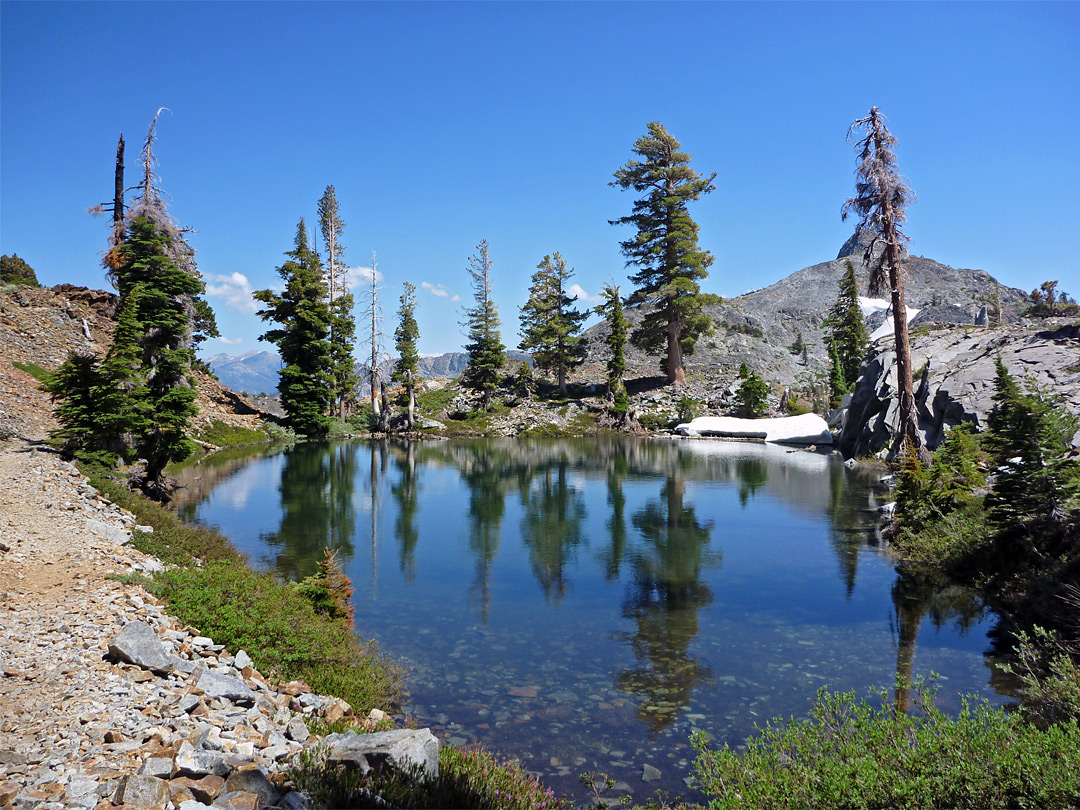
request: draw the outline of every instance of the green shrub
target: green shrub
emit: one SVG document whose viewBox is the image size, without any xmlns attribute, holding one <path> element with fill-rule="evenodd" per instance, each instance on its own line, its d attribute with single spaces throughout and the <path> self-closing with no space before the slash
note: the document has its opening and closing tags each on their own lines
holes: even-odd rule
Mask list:
<svg viewBox="0 0 1080 810">
<path fill-rule="evenodd" d="M 677 417 L 680 422 L 690 422 L 695 416 L 697 411 L 703 403 L 701 401 L 689 396 L 684 396 L 676 403 L 677 413 Z"/>
<path fill-rule="evenodd" d="M 188 565 L 194 560 L 205 561 L 225 560 L 230 561 L 243 561 L 243 555 L 232 547 L 224 536 L 209 528 L 184 524 L 174 513 L 161 504 L 131 492 L 126 486 L 102 469 L 84 468 L 92 485 L 103 492 L 112 502 L 134 514 L 139 524 L 152 526 L 153 533 L 133 532 L 133 546 L 167 564 Z"/>
<path fill-rule="evenodd" d="M 673 420 L 670 415 L 661 413 L 646 413 L 639 416 L 640 425 L 647 430 L 654 431 L 660 431 L 669 430 L 676 424 L 676 420 Z"/>
<path fill-rule="evenodd" d="M 33 268 L 16 254 L 6 255 L 0 256 L 0 284 L 12 284 L 36 287 L 40 286 Z"/>
<path fill-rule="evenodd" d="M 773 721 L 747 741 L 746 753 L 710 749 L 702 733 L 692 740 L 697 752 L 695 779 L 710 798 L 709 809 L 777 807 L 794 808 L 1008 808 L 1019 807 L 1068 808 L 1080 801 L 1080 729 L 1074 719 L 1043 731 L 1016 715 L 967 697 L 958 718 L 949 719 L 934 706 L 931 692 L 918 686 L 923 712 L 917 715 L 898 713 L 882 691 L 878 707 L 849 693 L 837 694 L 821 690 L 807 720 Z"/>
<path fill-rule="evenodd" d="M 1041 727 L 1071 720 L 1080 720 L 1080 668 L 1069 646 L 1063 643 L 1057 634 L 1036 626 L 1031 636 L 1022 631 L 1017 634 L 1018 645 L 1015 662 L 1001 665 L 1002 672 L 1019 677 L 1021 683 L 1022 709 L 1027 717 Z"/>
<path fill-rule="evenodd" d="M 427 777 L 417 769 L 408 774 L 389 768 L 364 774 L 356 767 L 327 764 L 325 747 L 308 747 L 301 755 L 299 763 L 290 771 L 290 778 L 297 787 L 311 795 L 316 808 L 365 808 L 389 806 L 415 808 L 489 808 L 501 810 L 570 810 L 574 804 L 557 797 L 515 763 L 507 763 L 482 750 L 466 750 L 442 745 L 439 754 L 439 775 L 435 778 Z"/>
<path fill-rule="evenodd" d="M 351 630 L 351 622 L 321 614 L 296 585 L 282 582 L 272 574 L 256 572 L 236 561 L 216 561 L 200 567 L 175 568 L 156 577 L 152 590 L 166 601 L 171 613 L 232 650 L 245 649 L 265 672 L 286 680 L 303 679 L 317 692 L 339 696 L 361 711 L 395 705 L 400 695 L 401 673 L 381 658 L 373 644 L 360 642 Z"/>
</svg>

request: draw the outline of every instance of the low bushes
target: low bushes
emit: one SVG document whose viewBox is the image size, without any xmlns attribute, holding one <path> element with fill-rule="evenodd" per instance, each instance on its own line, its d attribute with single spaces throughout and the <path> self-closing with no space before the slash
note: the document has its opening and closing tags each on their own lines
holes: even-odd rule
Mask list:
<svg viewBox="0 0 1080 810">
<path fill-rule="evenodd" d="M 285 680 L 303 679 L 317 692 L 340 696 L 358 710 L 392 707 L 400 696 L 401 672 L 379 656 L 373 644 L 358 641 L 348 620 L 320 613 L 297 585 L 282 582 L 273 575 L 254 571 L 235 561 L 218 561 L 204 565 L 173 569 L 156 577 L 151 589 L 165 600 L 173 614 L 231 649 L 244 649 L 263 667 Z"/>
<path fill-rule="evenodd" d="M 298 788 L 311 794 L 315 806 L 341 809 L 387 807 L 419 808 L 488 808 L 502 810 L 571 810 L 573 804 L 554 795 L 515 763 L 502 762 L 487 751 L 440 746 L 439 755 L 439 776 L 433 779 L 420 772 L 406 774 L 393 769 L 363 774 L 355 766 L 327 764 L 325 749 L 309 748 L 289 775 Z"/>
<path fill-rule="evenodd" d="M 932 693 L 919 687 L 922 714 L 898 713 L 882 692 L 880 706 L 856 699 L 854 693 L 820 692 L 808 720 L 768 723 L 757 737 L 748 739 L 745 753 L 710 749 L 701 733 L 694 738 L 696 780 L 710 798 L 709 809 L 777 807 L 794 808 L 1013 808 L 1018 807 L 1069 808 L 1080 802 L 1080 730 L 1075 719 L 1041 730 L 1021 717 L 968 698 L 956 720 L 944 716 L 933 704 Z"/>
<path fill-rule="evenodd" d="M 148 588 L 164 599 L 171 613 L 232 650 L 245 649 L 267 674 L 274 674 L 283 680 L 304 679 L 315 691 L 342 697 L 357 709 L 390 708 L 396 704 L 402 690 L 401 670 L 379 655 L 372 642 L 362 642 L 353 634 L 350 615 L 321 610 L 321 591 L 310 583 L 282 582 L 277 576 L 248 569 L 245 558 L 229 544 L 226 538 L 210 528 L 187 525 L 165 507 L 132 492 L 100 469 L 91 472 L 91 483 L 117 504 L 132 512 L 141 524 L 153 526 L 153 533 L 134 532 L 133 546 L 175 567 L 157 576 Z"/>
</svg>

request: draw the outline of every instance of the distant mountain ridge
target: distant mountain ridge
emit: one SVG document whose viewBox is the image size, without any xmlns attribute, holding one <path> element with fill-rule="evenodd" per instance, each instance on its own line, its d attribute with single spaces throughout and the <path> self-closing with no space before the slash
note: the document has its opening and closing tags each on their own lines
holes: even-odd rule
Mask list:
<svg viewBox="0 0 1080 810">
<path fill-rule="evenodd" d="M 266 394 L 277 396 L 278 374 L 282 364 L 276 352 L 253 350 L 238 356 L 233 356 L 226 354 L 218 354 L 211 357 L 206 361 L 214 373 L 223 384 L 232 390 L 254 394 Z"/>
<path fill-rule="evenodd" d="M 212 356 L 206 361 L 220 381 L 229 388 L 253 394 L 265 394 L 276 396 L 281 362 L 278 353 L 261 350 L 254 350 L 239 356 L 234 356 L 222 353 Z M 467 355 L 462 352 L 449 352 L 438 355 L 421 357 L 419 361 L 419 374 L 422 378 L 459 377 L 467 365 Z M 516 361 L 529 361 L 528 354 L 511 349 L 506 355 Z M 389 376 L 395 359 L 389 359 L 380 364 L 380 372 L 385 376 Z M 361 393 L 367 393 L 367 386 L 362 384 Z"/>
</svg>

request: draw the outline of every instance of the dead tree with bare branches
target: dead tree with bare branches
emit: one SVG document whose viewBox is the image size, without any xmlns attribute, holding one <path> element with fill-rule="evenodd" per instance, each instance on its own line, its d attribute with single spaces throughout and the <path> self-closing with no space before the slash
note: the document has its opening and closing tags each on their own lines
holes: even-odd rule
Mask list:
<svg viewBox="0 0 1080 810">
<path fill-rule="evenodd" d="M 905 245 L 909 240 L 901 228 L 906 218 L 906 208 L 916 200 L 915 195 L 897 169 L 894 150 L 897 140 L 885 127 L 883 115 L 873 106 L 866 117 L 857 119 L 848 130 L 849 143 L 856 129 L 864 133 L 854 144 L 859 157 L 856 172 L 856 195 L 845 202 L 842 209 L 842 220 L 854 212 L 859 218 L 855 232 L 870 235 L 863 258 L 870 270 L 870 295 L 877 295 L 890 290 L 897 359 L 898 419 L 896 439 L 892 451 L 895 456 L 906 447 L 917 452 L 923 448 L 915 404 L 902 260 Z"/>
</svg>

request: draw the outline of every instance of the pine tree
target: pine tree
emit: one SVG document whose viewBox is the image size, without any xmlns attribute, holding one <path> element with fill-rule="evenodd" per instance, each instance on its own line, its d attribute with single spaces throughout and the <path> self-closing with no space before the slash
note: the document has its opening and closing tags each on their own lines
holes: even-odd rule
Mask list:
<svg viewBox="0 0 1080 810">
<path fill-rule="evenodd" d="M 767 384 L 749 369 L 744 361 L 740 366 L 738 373 L 738 377 L 741 381 L 735 395 L 738 415 L 745 418 L 752 418 L 763 416 L 767 408 L 767 398 L 769 391 Z"/>
<path fill-rule="evenodd" d="M 992 490 L 986 500 L 992 522 L 1007 535 L 1022 540 L 1022 548 L 1036 557 L 1057 551 L 1046 547 L 1048 543 L 1059 538 L 1066 520 L 1076 520 L 1080 509 L 1080 466 L 1068 454 L 1071 437 L 1080 425 L 1076 417 L 1037 392 L 1023 394 L 1017 382 L 998 356 L 996 363 L 994 407 L 988 417 L 989 436 L 987 441 L 997 473 Z"/>
<path fill-rule="evenodd" d="M 852 211 L 860 218 L 855 231 L 871 235 L 864 253 L 864 262 L 871 268 L 869 290 L 871 295 L 879 295 L 887 286 L 891 293 L 897 361 L 897 382 L 899 401 L 899 420 L 897 442 L 894 452 L 898 452 L 904 443 L 909 443 L 917 450 L 923 447 L 915 405 L 902 264 L 903 246 L 908 240 L 902 230 L 907 206 L 914 202 L 915 196 L 898 172 L 893 148 L 897 139 L 885 128 L 883 115 L 873 106 L 866 117 L 855 120 L 848 133 L 860 128 L 866 133 L 855 144 L 860 157 L 857 170 L 856 195 L 845 202 L 841 212 L 844 220 Z"/>
<path fill-rule="evenodd" d="M 826 316 L 825 325 L 828 329 L 825 339 L 833 369 L 830 379 L 833 397 L 837 404 L 842 395 L 852 390 L 858 378 L 859 371 L 869 340 L 868 332 L 859 303 L 859 290 L 853 263 L 848 258 L 845 262 L 845 272 L 840 281 L 838 297 Z"/>
<path fill-rule="evenodd" d="M 615 220 L 610 224 L 635 226 L 636 235 L 620 243 L 628 265 L 639 268 L 630 279 L 638 286 L 633 296 L 649 307 L 642 321 L 630 337 L 634 345 L 650 353 L 663 353 L 661 365 L 669 383 L 685 383 L 684 355 L 691 354 L 698 337 L 711 331 L 711 320 L 702 310 L 705 305 L 719 303 L 719 296 L 701 293 L 699 284 L 715 257 L 698 247 L 698 226 L 688 214 L 687 204 L 714 190 L 715 173 L 705 178 L 689 167 L 691 155 L 679 151 L 680 145 L 658 121 L 648 124 L 648 133 L 637 140 L 632 151 L 645 160 L 632 159 L 614 173 L 615 181 L 609 185 L 647 193 L 634 202 L 632 214 Z"/>
<path fill-rule="evenodd" d="M 419 335 L 418 324 L 415 315 L 416 305 L 415 286 L 408 282 L 404 282 L 398 313 L 399 323 L 395 333 L 395 346 L 398 357 L 391 379 L 404 387 L 408 401 L 407 422 L 409 431 L 413 429 L 415 418 L 415 391 L 419 368 L 419 355 L 417 349 L 417 342 Z"/>
<path fill-rule="evenodd" d="M 285 254 L 289 259 L 276 270 L 286 285 L 282 295 L 271 289 L 255 291 L 254 298 L 267 306 L 257 313 L 261 319 L 278 324 L 259 338 L 278 346 L 283 365 L 279 373 L 279 390 L 283 407 L 293 430 L 303 435 L 325 435 L 329 422 L 326 415 L 332 396 L 333 355 L 328 336 L 332 316 L 326 299 L 327 289 L 318 255 L 310 248 L 305 222 L 300 218 L 293 249 Z"/>
<path fill-rule="evenodd" d="M 605 318 L 608 328 L 608 333 L 604 341 L 610 352 L 610 357 L 607 363 L 607 392 L 612 412 L 618 415 L 626 412 L 628 405 L 628 397 L 623 381 L 627 366 L 625 352 L 628 328 L 619 287 L 611 282 L 604 286 L 601 292 L 602 303 L 595 308 L 595 312 Z"/>
<path fill-rule="evenodd" d="M 500 339 L 500 322 L 497 310 L 492 298 L 492 264 L 489 254 L 489 243 L 484 239 L 477 247 L 477 254 L 469 258 L 469 272 L 474 293 L 475 306 L 464 309 L 469 341 L 466 346 L 467 366 L 462 376 L 462 381 L 465 386 L 481 393 L 483 408 L 487 411 L 492 395 L 498 386 L 499 376 L 506 361 L 505 348 Z"/>
<path fill-rule="evenodd" d="M 353 312 L 355 300 L 347 288 L 346 267 L 343 261 L 345 247 L 340 240 L 345 224 L 339 213 L 339 207 L 334 186 L 328 185 L 318 203 L 317 210 L 320 229 L 328 259 L 325 269 L 331 315 L 329 337 L 333 361 L 333 404 L 339 418 L 344 418 L 352 404 L 353 393 L 358 382 L 353 357 L 355 342 L 356 321 Z"/>
<path fill-rule="evenodd" d="M 574 275 L 559 252 L 552 256 L 546 255 L 533 275 L 529 298 L 520 313 L 522 340 L 518 347 L 525 351 L 531 351 L 534 363 L 542 372 L 555 373 L 560 393 L 565 395 L 567 390 L 567 375 L 584 362 L 587 347 L 580 335 L 581 328 L 588 315 L 573 308 L 574 299 L 567 294 L 568 281 Z"/>
<path fill-rule="evenodd" d="M 169 214 L 158 187 L 153 150 L 156 124 L 161 108 L 152 121 L 142 153 L 143 176 L 135 202 L 125 214 L 122 191 L 122 139 L 117 158 L 117 199 L 114 203 L 114 229 L 104 263 L 119 293 L 119 320 L 109 352 L 99 365 L 85 358 L 69 358 L 50 385 L 53 398 L 65 401 L 57 408 L 62 426 L 61 435 L 71 449 L 93 454 L 102 461 L 119 456 L 126 460 L 145 459 L 142 487 L 159 495 L 166 464 L 186 458 L 195 447 L 186 434 L 197 411 L 191 369 L 195 361 L 193 323 L 206 333 L 213 320 L 212 310 L 200 297 L 205 288 L 194 262 L 194 251 L 186 241 L 185 234 Z"/>
</svg>

